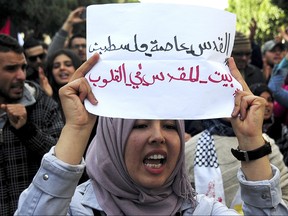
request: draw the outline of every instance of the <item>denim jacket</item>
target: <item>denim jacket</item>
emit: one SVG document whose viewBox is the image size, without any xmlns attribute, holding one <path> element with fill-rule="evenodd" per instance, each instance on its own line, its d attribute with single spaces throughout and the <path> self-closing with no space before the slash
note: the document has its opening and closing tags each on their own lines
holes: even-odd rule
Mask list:
<svg viewBox="0 0 288 216">
<path fill-rule="evenodd" d="M 85 166 L 84 160 L 78 165 L 70 165 L 63 162 L 56 158 L 54 154 L 54 147 L 43 158 L 41 166 L 32 183 L 21 195 L 19 201 L 18 208 L 14 215 L 93 215 L 93 209 L 98 211 L 101 215 L 105 215 L 97 200 L 90 180 L 78 186 L 77 185 Z M 245 180 L 243 172 L 239 169 L 238 176 L 241 188 L 241 195 L 245 203 L 243 209 L 245 215 L 288 215 L 288 209 L 281 197 L 281 190 L 279 184 L 279 170 L 271 164 L 274 176 L 271 180 L 253 182 Z M 181 215 L 185 216 L 192 215 L 237 215 L 236 211 L 228 208 L 224 205 L 204 195 L 196 195 L 197 205 L 195 209 L 187 202 L 183 202 L 181 209 Z"/>
<path fill-rule="evenodd" d="M 283 106 L 287 108 L 288 108 L 288 92 L 286 89 L 282 88 L 283 85 L 285 80 L 288 73 L 288 61 L 285 56 L 280 63 L 278 65 L 274 66 L 271 77 L 269 81 L 268 86 L 271 90 L 276 101 L 277 101 Z"/>
</svg>

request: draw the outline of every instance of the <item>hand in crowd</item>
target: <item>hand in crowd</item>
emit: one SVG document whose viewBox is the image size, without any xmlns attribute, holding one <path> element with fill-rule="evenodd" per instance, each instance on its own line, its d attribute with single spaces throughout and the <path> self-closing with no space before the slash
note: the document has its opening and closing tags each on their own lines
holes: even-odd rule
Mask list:
<svg viewBox="0 0 288 216">
<path fill-rule="evenodd" d="M 66 124 L 77 125 L 80 127 L 87 126 L 89 128 L 94 126 L 95 120 L 95 116 L 89 113 L 85 108 L 83 103 L 86 98 L 93 104 L 95 105 L 97 102 L 93 94 L 90 86 L 86 78 L 84 77 L 86 73 L 90 71 L 91 68 L 95 65 L 99 58 L 99 54 L 96 54 L 93 56 L 78 68 L 70 79 L 68 84 L 64 86 L 59 90 L 59 94 L 61 99 L 61 103 L 66 117 Z"/>
<path fill-rule="evenodd" d="M 76 10 L 71 11 L 67 18 L 62 27 L 62 29 L 68 31 L 68 32 L 72 29 L 74 24 L 81 23 L 85 21 L 87 19 L 83 19 L 81 16 L 81 14 L 85 11 L 85 7 L 79 7 L 75 9 Z"/>
<path fill-rule="evenodd" d="M 25 106 L 21 104 L 2 104 L 1 103 L 0 108 L 6 112 L 10 123 L 15 129 L 19 129 L 25 125 L 27 121 L 27 112 Z"/>
<path fill-rule="evenodd" d="M 250 41 L 254 41 L 255 36 L 257 28 L 257 23 L 255 19 L 253 18 L 252 17 L 251 22 L 249 27 L 250 33 L 249 37 Z"/>
<path fill-rule="evenodd" d="M 51 97 L 53 95 L 53 91 L 51 86 L 48 80 L 48 79 L 44 73 L 44 71 L 42 67 L 39 67 L 38 71 L 39 77 L 39 83 L 41 87 L 47 95 Z"/>
</svg>

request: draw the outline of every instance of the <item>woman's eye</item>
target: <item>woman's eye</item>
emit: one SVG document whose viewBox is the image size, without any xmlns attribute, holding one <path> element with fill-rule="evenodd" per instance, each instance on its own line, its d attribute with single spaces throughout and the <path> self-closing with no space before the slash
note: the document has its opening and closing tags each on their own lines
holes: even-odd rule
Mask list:
<svg viewBox="0 0 288 216">
<path fill-rule="evenodd" d="M 53 68 L 56 69 L 60 67 L 60 64 L 56 63 L 57 64 L 53 64 Z"/>
<path fill-rule="evenodd" d="M 161 122 L 163 123 L 163 128 L 165 128 L 171 130 L 177 130 L 177 126 L 175 121 L 173 120 L 169 120 Z"/>
<path fill-rule="evenodd" d="M 136 124 L 138 125 L 134 125 L 133 128 L 134 129 L 142 129 L 147 127 L 147 125 L 145 124 Z"/>
<path fill-rule="evenodd" d="M 163 126 L 166 128 L 172 130 L 177 130 L 177 126 L 173 124 L 167 124 Z"/>
<path fill-rule="evenodd" d="M 70 67 L 74 65 L 71 63 L 73 62 L 69 61 L 64 63 L 66 67 Z"/>
</svg>

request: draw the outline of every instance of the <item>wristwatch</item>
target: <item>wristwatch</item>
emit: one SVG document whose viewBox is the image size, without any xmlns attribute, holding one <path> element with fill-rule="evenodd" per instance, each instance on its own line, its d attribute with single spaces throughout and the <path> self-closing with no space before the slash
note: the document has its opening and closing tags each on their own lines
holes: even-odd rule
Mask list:
<svg viewBox="0 0 288 216">
<path fill-rule="evenodd" d="M 246 161 L 246 162 L 258 159 L 265 156 L 266 155 L 270 154 L 272 151 L 271 145 L 267 138 L 263 135 L 263 137 L 265 141 L 264 145 L 254 150 L 250 151 L 244 151 L 239 149 L 239 146 L 237 149 L 233 149 L 232 147 L 231 151 L 234 156 L 235 157 L 239 160 L 242 161 Z"/>
</svg>

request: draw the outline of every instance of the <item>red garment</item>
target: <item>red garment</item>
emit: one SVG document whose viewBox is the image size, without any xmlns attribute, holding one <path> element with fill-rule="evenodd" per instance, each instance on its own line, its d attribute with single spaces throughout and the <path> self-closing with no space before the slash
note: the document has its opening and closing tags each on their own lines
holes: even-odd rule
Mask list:
<svg viewBox="0 0 288 216">
<path fill-rule="evenodd" d="M 9 17 L 6 19 L 6 21 L 4 25 L 0 30 L 0 33 L 7 34 L 5 35 L 10 35 L 11 23 L 11 21 Z"/>
</svg>

